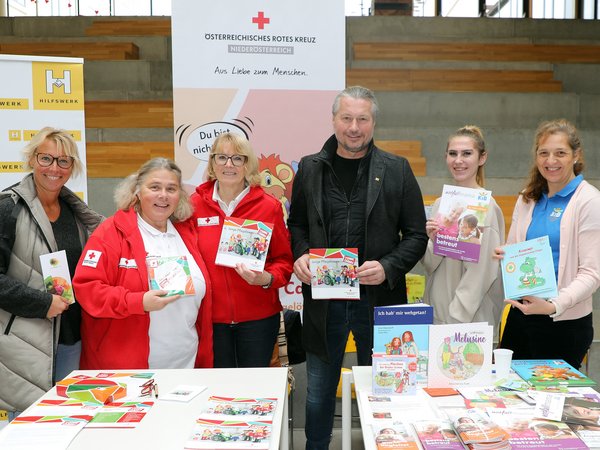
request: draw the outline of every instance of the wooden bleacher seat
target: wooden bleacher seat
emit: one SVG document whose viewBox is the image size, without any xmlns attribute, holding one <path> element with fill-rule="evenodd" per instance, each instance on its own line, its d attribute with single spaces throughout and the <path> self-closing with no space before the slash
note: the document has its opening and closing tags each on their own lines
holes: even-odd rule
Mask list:
<svg viewBox="0 0 600 450">
<path fill-rule="evenodd" d="M 128 100 L 126 101 L 85 101 L 86 128 L 173 128 L 173 111 L 172 100 Z"/>
<path fill-rule="evenodd" d="M 87 173 L 89 178 L 122 178 L 138 170 L 141 165 L 150 159 L 156 157 L 166 157 L 172 159 L 174 158 L 174 143 L 172 142 L 86 142 L 86 151 Z"/>
<path fill-rule="evenodd" d="M 87 36 L 171 36 L 171 19 L 155 19 L 135 20 L 137 19 L 125 20 L 97 19 L 84 31 Z"/>
<path fill-rule="evenodd" d="M 553 71 L 537 70 L 485 70 L 473 69 L 469 70 L 435 69 L 349 69 L 346 73 L 347 85 L 362 85 L 376 91 L 435 91 L 458 92 L 559 92 L 563 89 L 561 81 L 553 80 Z"/>
<path fill-rule="evenodd" d="M 63 41 L 59 42 L 22 42 L 0 43 L 0 53 L 5 54 L 13 54 L 43 56 L 79 57 L 91 60 L 135 60 L 139 59 L 139 48 L 133 42 L 70 42 Z"/>
<path fill-rule="evenodd" d="M 437 61 L 441 60 L 468 61 L 507 61 L 565 63 L 600 63 L 600 45 L 573 45 L 512 43 L 508 44 L 463 42 L 355 42 L 353 46 L 353 56 L 355 60 Z"/>
<path fill-rule="evenodd" d="M 421 154 L 421 141 L 385 140 L 378 140 L 374 142 L 378 147 L 387 152 L 405 157 L 409 162 L 415 176 L 426 176 L 426 159 Z"/>
</svg>

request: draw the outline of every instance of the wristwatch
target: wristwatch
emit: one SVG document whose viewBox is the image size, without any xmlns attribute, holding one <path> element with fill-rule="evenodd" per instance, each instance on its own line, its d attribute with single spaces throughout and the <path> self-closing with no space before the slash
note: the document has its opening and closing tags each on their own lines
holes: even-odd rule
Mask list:
<svg viewBox="0 0 600 450">
<path fill-rule="evenodd" d="M 271 286 L 273 282 L 274 278 L 273 274 L 269 273 L 270 278 L 267 284 L 263 285 L 262 286 L 263 289 L 269 289 Z"/>
</svg>

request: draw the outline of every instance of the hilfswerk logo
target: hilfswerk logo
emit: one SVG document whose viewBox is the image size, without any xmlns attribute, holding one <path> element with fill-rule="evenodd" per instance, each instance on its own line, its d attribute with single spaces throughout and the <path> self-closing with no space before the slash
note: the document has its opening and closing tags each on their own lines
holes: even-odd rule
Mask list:
<svg viewBox="0 0 600 450">
<path fill-rule="evenodd" d="M 64 70 L 62 79 L 54 76 L 54 72 L 51 70 L 45 70 L 46 78 L 46 93 L 53 94 L 55 88 L 63 88 L 64 94 L 71 94 L 71 70 Z"/>
</svg>

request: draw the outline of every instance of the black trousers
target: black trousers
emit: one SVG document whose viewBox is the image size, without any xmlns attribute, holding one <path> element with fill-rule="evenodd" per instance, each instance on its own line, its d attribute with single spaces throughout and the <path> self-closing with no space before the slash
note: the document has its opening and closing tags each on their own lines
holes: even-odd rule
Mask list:
<svg viewBox="0 0 600 450">
<path fill-rule="evenodd" d="M 593 330 L 592 313 L 581 318 L 572 320 L 556 321 L 545 315 L 524 315 L 519 309 L 512 307 L 509 313 L 501 342 L 499 347 L 513 350 L 513 359 L 562 359 L 578 369 L 593 340 Z"/>
</svg>

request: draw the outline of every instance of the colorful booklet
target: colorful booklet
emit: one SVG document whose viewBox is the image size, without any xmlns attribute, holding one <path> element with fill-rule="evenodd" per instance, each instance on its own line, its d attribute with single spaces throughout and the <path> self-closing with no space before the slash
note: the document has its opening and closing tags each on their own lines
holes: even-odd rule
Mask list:
<svg viewBox="0 0 600 450">
<path fill-rule="evenodd" d="M 202 415 L 203 418 L 230 420 L 235 417 L 239 419 L 242 416 L 251 416 L 252 420 L 272 420 L 277 403 L 276 398 L 239 398 L 215 396 L 208 397 L 207 405 Z"/>
<path fill-rule="evenodd" d="M 500 443 L 492 448 L 510 448 L 508 443 L 509 439 L 509 434 L 503 429 L 495 423 L 491 421 L 488 415 L 484 412 L 478 409 L 469 409 L 461 411 L 457 410 L 449 411 L 449 417 L 459 437 L 464 444 L 473 444 L 475 447 L 479 444 L 494 443 Z"/>
<path fill-rule="evenodd" d="M 408 394 L 412 395 L 416 394 L 417 356 L 380 354 L 374 353 L 372 359 L 372 392 L 376 395 L 395 395 Z"/>
<path fill-rule="evenodd" d="M 404 423 L 399 421 L 376 420 L 372 426 L 377 450 L 403 449 L 418 450 L 419 448 L 415 438 Z"/>
<path fill-rule="evenodd" d="M 68 300 L 72 304 L 75 300 L 65 249 L 57 252 L 40 255 L 40 261 L 46 292 L 54 295 L 58 295 Z"/>
<path fill-rule="evenodd" d="M 485 221 L 491 198 L 491 191 L 480 189 L 475 189 L 449 185 L 444 185 L 439 207 L 435 219 L 440 226 L 433 243 L 434 254 L 471 262 L 478 262 Z"/>
<path fill-rule="evenodd" d="M 195 290 L 190 273 L 188 260 L 186 256 L 147 256 L 146 261 L 148 271 L 149 285 L 151 290 L 163 290 L 167 291 L 166 296 L 177 295 L 187 295 L 194 294 Z"/>
<path fill-rule="evenodd" d="M 563 360 L 513 360 L 511 366 L 514 371 L 524 380 L 535 386 L 588 386 L 595 385 L 596 382 L 579 371 Z"/>
<path fill-rule="evenodd" d="M 542 449 L 567 449 L 571 450 L 586 449 L 587 447 L 565 423 L 551 421 L 542 419 L 532 418 L 531 414 L 523 410 L 499 409 L 488 409 L 488 414 L 492 421 L 504 429 L 509 435 L 509 442 L 513 450 Z"/>
<path fill-rule="evenodd" d="M 273 224 L 264 222 L 240 218 L 228 217 L 224 221 L 221 235 L 215 262 L 217 265 L 221 265 L 229 267 L 234 267 L 239 263 L 245 264 L 250 270 L 259 272 L 263 271 L 268 250 L 273 230 Z"/>
<path fill-rule="evenodd" d="M 429 354 L 429 327 L 433 322 L 433 309 L 430 305 L 422 304 L 409 304 L 380 307 L 375 307 L 374 314 L 374 335 L 373 350 L 375 354 L 402 355 L 413 355 L 417 357 L 417 363 L 416 384 L 424 387 L 427 383 L 427 369 Z"/>
<path fill-rule="evenodd" d="M 359 265 L 358 260 L 358 248 L 319 248 L 309 250 L 309 260 L 311 275 L 311 290 L 313 299 L 333 299 L 356 300 L 360 299 L 359 281 L 356 272 Z"/>
<path fill-rule="evenodd" d="M 502 408 L 525 407 L 529 405 L 513 390 L 500 387 L 482 387 L 460 387 L 458 390 L 465 400 L 465 404 L 467 408 L 482 408 L 495 407 Z"/>
<path fill-rule="evenodd" d="M 272 421 L 253 421 L 223 420 L 204 419 L 199 418 L 191 435 L 185 443 L 184 448 L 189 449 L 268 449 L 270 445 L 270 440 L 272 429 Z"/>
<path fill-rule="evenodd" d="M 412 423 L 418 436 L 424 450 L 463 450 L 464 448 L 451 424 L 448 420 L 438 419 L 434 420 L 428 420 L 416 421 Z"/>
<path fill-rule="evenodd" d="M 501 268 L 505 297 L 509 299 L 518 299 L 524 296 L 536 296 L 544 298 L 552 298 L 558 296 L 557 286 L 552 253 L 547 235 L 539 238 L 529 240 L 503 247 L 505 253 L 501 263 Z"/>
<path fill-rule="evenodd" d="M 493 335 L 493 327 L 487 323 L 434 325 L 430 325 L 429 333 L 428 387 L 451 387 L 456 388 L 466 386 L 485 386 L 491 384 L 491 370 Z"/>
</svg>

